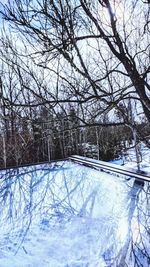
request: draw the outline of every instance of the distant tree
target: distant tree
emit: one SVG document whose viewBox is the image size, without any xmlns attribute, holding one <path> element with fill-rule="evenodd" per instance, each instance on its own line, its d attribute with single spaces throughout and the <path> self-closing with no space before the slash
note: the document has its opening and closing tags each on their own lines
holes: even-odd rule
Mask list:
<svg viewBox="0 0 150 267">
<path fill-rule="evenodd" d="M 122 102 L 123 103 L 120 103 L 116 112 L 116 114 L 120 121 L 124 120 L 125 125 L 126 123 L 131 130 L 132 132 L 133 143 L 132 145 L 135 149 L 136 159 L 137 165 L 137 169 L 140 173 L 140 163 L 142 160 L 142 156 L 140 146 L 140 140 L 138 124 L 140 122 L 136 122 L 136 111 L 134 107 L 135 107 L 135 101 L 131 100 L 131 97 L 126 104 Z M 126 147 L 125 149 L 125 154 L 126 152 Z"/>
</svg>

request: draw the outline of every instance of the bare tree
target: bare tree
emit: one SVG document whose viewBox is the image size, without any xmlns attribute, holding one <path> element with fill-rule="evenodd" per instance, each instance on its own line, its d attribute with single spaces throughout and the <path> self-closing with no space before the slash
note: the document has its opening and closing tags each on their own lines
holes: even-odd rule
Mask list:
<svg viewBox="0 0 150 267">
<path fill-rule="evenodd" d="M 111 1 L 107 0 L 101 1 L 72 1 L 47 1 L 41 0 L 36 2 L 23 0 L 19 2 L 15 1 L 4 6 L 1 12 L 5 20 L 9 21 L 22 34 L 24 41 L 27 41 L 30 46 L 28 52 L 36 64 L 42 68 L 49 70 L 49 74 L 54 73 L 60 78 L 60 84 L 64 83 L 66 89 L 68 84 L 72 84 L 63 100 L 59 84 L 59 93 L 55 94 L 53 101 L 49 97 L 49 101 L 55 102 L 66 102 L 66 95 L 68 102 L 91 102 L 95 103 L 100 100 L 103 109 L 111 109 L 124 98 L 128 98 L 129 93 L 140 102 L 147 118 L 150 122 L 150 110 L 149 91 L 150 89 L 148 81 L 149 77 L 149 53 L 148 32 L 146 25 L 149 11 L 146 5 L 140 1 Z M 78 78 L 80 75 L 86 82 L 86 86 L 80 85 L 79 89 L 74 88 L 72 81 L 74 77 Z M 58 73 L 54 65 L 60 59 L 60 68 Z M 67 71 L 62 72 L 64 65 L 67 66 Z M 70 92 L 75 98 L 70 98 Z M 40 95 L 38 91 L 37 95 Z"/>
<path fill-rule="evenodd" d="M 95 126 L 101 125 L 101 117 L 106 113 L 110 121 L 102 124 L 114 125 L 124 123 L 133 128 L 132 122 L 125 113 L 126 119 L 122 122 L 116 122 L 115 114 L 115 110 L 119 108 L 123 100 L 126 105 L 130 98 L 135 100 L 138 108 L 140 108 L 150 122 L 149 76 L 149 5 L 141 1 L 108 1 L 110 0 L 98 1 L 67 0 L 51 1 L 44 0 L 34 1 L 16 0 L 5 4 L 1 3 L 1 12 L 5 26 L 2 33 L 0 42 L 1 46 L 0 52 L 2 63 L 13 69 L 17 85 L 13 91 L 13 95 L 8 93 L 9 88 L 4 91 L 3 99 L 5 107 L 16 111 L 19 106 L 26 115 L 30 120 L 37 119 L 39 112 L 40 107 L 45 107 L 56 115 L 64 111 L 66 118 L 69 118 L 70 106 L 74 108 L 80 122 L 78 126 L 70 122 L 68 129 L 65 128 L 66 133 L 59 134 L 58 142 L 63 156 L 69 153 L 63 151 L 65 146 L 69 147 L 69 143 L 78 150 L 78 135 L 77 131 L 70 128 L 78 129 L 82 127 Z M 48 137 L 48 158 L 50 159 L 55 142 L 50 139 L 53 134 L 45 129 L 48 133 L 45 137 L 41 136 L 42 139 Z M 144 135 L 136 130 L 136 135 L 142 140 L 146 139 Z M 5 75 L 4 84 L 8 77 Z M 70 141 L 75 138 L 75 142 Z"/>
</svg>

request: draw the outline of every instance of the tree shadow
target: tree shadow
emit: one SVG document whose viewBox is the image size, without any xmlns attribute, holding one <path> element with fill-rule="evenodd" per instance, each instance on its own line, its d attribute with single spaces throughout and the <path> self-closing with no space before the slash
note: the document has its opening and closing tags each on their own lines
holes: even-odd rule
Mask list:
<svg viewBox="0 0 150 267">
<path fill-rule="evenodd" d="M 0 229 L 1 240 L 0 244 L 3 251 L 10 248 L 13 254 L 17 254 L 21 248 L 26 255 L 30 252 L 26 249 L 28 242 L 32 243 L 35 236 L 47 233 L 48 237 L 54 234 L 63 233 L 63 239 L 67 238 L 76 245 L 77 243 L 81 245 L 86 256 L 86 262 L 82 265 L 85 266 L 95 257 L 96 262 L 102 261 L 105 266 L 144 266 L 148 266 L 150 260 L 148 250 L 148 241 L 150 229 L 149 225 L 149 213 L 150 189 L 147 183 L 142 187 L 129 180 L 112 176 L 101 172 L 66 161 L 62 161 L 55 163 L 38 165 L 2 171 L 0 175 L 0 203 L 1 231 Z"/>
</svg>

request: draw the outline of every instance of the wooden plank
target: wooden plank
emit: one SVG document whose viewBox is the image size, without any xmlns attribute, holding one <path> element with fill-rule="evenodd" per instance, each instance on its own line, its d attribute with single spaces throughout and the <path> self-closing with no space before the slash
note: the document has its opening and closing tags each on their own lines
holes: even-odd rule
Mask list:
<svg viewBox="0 0 150 267">
<path fill-rule="evenodd" d="M 139 181 L 145 181 L 150 182 L 150 176 L 142 173 L 137 173 L 131 170 L 129 170 L 122 166 L 115 166 L 115 164 L 98 160 L 92 159 L 89 158 L 76 155 L 74 155 L 68 158 L 76 162 L 81 163 L 85 165 L 87 165 L 91 167 L 97 168 L 101 170 L 106 171 L 117 173 L 133 178 L 137 179 Z"/>
</svg>

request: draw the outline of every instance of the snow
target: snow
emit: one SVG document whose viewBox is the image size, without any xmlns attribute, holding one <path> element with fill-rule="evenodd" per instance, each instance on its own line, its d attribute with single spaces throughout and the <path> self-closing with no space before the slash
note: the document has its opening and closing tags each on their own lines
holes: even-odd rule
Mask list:
<svg viewBox="0 0 150 267">
<path fill-rule="evenodd" d="M 110 161 L 112 163 L 119 165 L 123 165 L 128 168 L 136 171 L 137 169 L 137 164 L 136 159 L 135 148 L 129 148 L 127 151 L 126 156 L 125 156 L 122 158 Z M 150 173 L 150 149 L 145 146 L 144 144 L 140 144 L 141 147 L 140 148 L 141 157 L 140 166 L 140 170 L 145 172 L 146 173 Z"/>
<path fill-rule="evenodd" d="M 145 183 L 145 185 L 143 189 L 141 189 L 140 194 L 137 194 L 137 199 L 134 214 L 131 221 L 132 242 L 130 242 L 130 245 L 128 249 L 128 260 L 125 261 L 128 262 L 127 266 L 141 266 L 146 267 L 150 266 L 150 241 L 149 243 L 150 237 L 150 188 L 149 183 Z M 118 159 L 111 161 L 113 163 L 118 165 L 122 165 L 123 164 L 126 168 L 131 169 L 135 171 L 137 171 L 137 166 L 135 148 L 132 148 L 128 149 L 127 154 L 124 158 Z M 150 175 L 150 149 L 148 148 L 143 144 L 142 143 L 140 149 L 141 157 L 140 166 L 140 170 L 148 175 Z"/>
<path fill-rule="evenodd" d="M 125 266 L 125 261 L 132 265 L 129 249 L 132 238 L 136 253 L 140 253 L 135 246 L 140 244 L 140 237 L 139 233 L 143 232 L 143 239 L 149 250 L 146 229 L 142 228 L 143 222 L 147 224 L 147 211 L 148 203 L 144 193 L 149 189 L 146 183 L 143 191 L 141 187 L 134 185 L 133 179 L 128 180 L 95 170 L 67 161 L 61 161 L 56 163 L 45 164 L 8 170 L 0 172 L 0 233 L 0 267 L 80 267 L 96 267 L 121 266 Z M 141 222 L 138 220 L 140 209 L 142 211 Z M 148 266 L 145 258 L 142 258 L 145 264 L 144 267 Z"/>
</svg>

